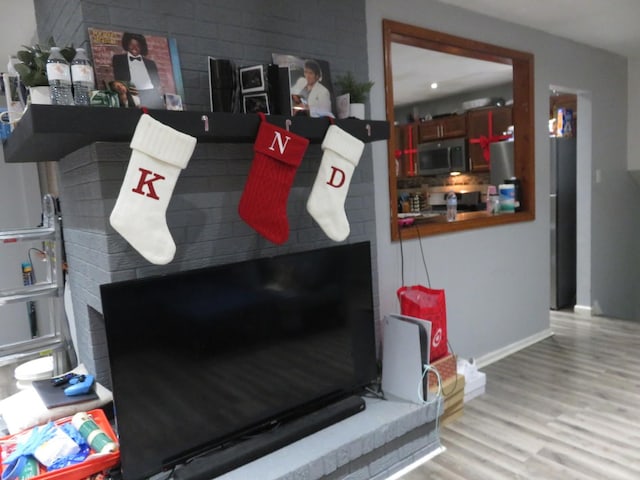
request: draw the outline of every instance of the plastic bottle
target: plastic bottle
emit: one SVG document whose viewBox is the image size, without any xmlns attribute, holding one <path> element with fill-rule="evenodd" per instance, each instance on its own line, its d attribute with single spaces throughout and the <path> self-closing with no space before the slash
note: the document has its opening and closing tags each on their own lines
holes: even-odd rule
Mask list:
<svg viewBox="0 0 640 480">
<path fill-rule="evenodd" d="M 454 191 L 450 191 L 446 197 L 446 205 L 447 209 L 446 213 L 447 221 L 451 222 L 456 220 L 457 212 L 457 197 Z"/>
<path fill-rule="evenodd" d="M 98 453 L 111 453 L 118 450 L 118 446 L 95 422 L 87 412 L 77 412 L 72 418 L 71 423 L 87 442 L 91 448 L 93 450 Z"/>
<path fill-rule="evenodd" d="M 500 203 L 500 213 L 515 213 L 515 184 L 500 184 L 498 189 L 499 193 Z"/>
<path fill-rule="evenodd" d="M 514 209 L 517 213 L 522 210 L 521 201 L 521 184 L 520 180 L 515 177 L 511 177 L 505 181 L 505 183 L 514 185 Z"/>
<path fill-rule="evenodd" d="M 53 105 L 73 105 L 72 87 L 71 78 L 71 72 L 69 64 L 62 55 L 59 47 L 51 47 L 50 55 L 47 61 L 47 74 L 49 85 L 51 101 Z"/>
<path fill-rule="evenodd" d="M 84 49 L 85 48 L 77 48 L 75 56 L 71 63 L 71 73 L 73 88 L 73 96 L 75 105 L 90 105 L 90 94 L 95 86 L 95 82 L 93 69 Z"/>
</svg>

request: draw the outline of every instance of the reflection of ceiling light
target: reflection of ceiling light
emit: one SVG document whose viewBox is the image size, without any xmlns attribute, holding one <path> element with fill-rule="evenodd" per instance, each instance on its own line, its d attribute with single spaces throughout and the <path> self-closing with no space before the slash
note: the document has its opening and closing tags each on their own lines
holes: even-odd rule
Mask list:
<svg viewBox="0 0 640 480">
<path fill-rule="evenodd" d="M 461 172 L 457 171 L 452 171 L 451 173 L 450 171 L 450 176 L 457 176 L 461 175 Z"/>
<path fill-rule="evenodd" d="M 438 84 L 437 82 L 433 82 L 433 84 L 432 82 L 430 86 L 431 88 L 432 89 L 436 89 L 438 88 Z"/>
</svg>

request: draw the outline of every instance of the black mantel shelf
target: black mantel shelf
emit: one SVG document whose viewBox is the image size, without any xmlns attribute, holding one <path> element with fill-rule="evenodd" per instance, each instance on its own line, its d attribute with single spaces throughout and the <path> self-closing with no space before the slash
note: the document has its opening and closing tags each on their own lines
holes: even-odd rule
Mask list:
<svg viewBox="0 0 640 480">
<path fill-rule="evenodd" d="M 138 109 L 70 106 L 30 105 L 9 138 L 4 143 L 5 163 L 16 163 L 56 161 L 80 148 L 95 142 L 130 142 L 142 111 Z M 260 121 L 258 114 L 240 114 L 208 112 L 149 110 L 149 114 L 157 120 L 180 131 L 196 137 L 199 142 L 236 143 L 254 143 Z M 269 115 L 267 121 L 309 139 L 313 143 L 321 143 L 330 122 L 328 118 L 290 117 Z M 385 121 L 346 119 L 334 121 L 338 126 L 366 143 L 389 138 L 389 124 Z"/>
</svg>

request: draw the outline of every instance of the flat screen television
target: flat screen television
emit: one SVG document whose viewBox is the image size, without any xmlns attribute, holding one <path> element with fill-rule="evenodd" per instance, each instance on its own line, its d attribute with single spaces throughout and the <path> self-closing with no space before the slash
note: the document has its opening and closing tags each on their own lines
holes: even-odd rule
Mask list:
<svg viewBox="0 0 640 480">
<path fill-rule="evenodd" d="M 361 242 L 127 281 L 105 284 L 100 287 L 113 389 L 116 425 L 120 443 L 122 476 L 126 480 L 137 480 L 172 468 L 207 452 L 237 447 L 239 442 L 271 427 L 312 413 L 360 391 L 377 376 L 370 243 Z"/>
</svg>

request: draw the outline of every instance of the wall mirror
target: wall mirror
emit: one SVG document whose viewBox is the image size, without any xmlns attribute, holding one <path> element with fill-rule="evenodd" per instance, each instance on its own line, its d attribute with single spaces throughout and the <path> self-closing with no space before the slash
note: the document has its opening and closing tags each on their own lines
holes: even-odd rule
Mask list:
<svg viewBox="0 0 640 480">
<path fill-rule="evenodd" d="M 388 20 L 383 20 L 384 57 L 387 119 L 391 128 L 388 155 L 391 237 L 395 240 L 531 220 L 535 219 L 534 130 L 533 107 L 533 58 L 531 54 Z M 487 207 L 492 186 L 514 182 L 520 203 L 514 212 L 505 204 L 491 211 Z M 446 196 L 450 191 L 456 194 L 458 206 L 456 219 L 448 222 L 446 212 Z"/>
</svg>

